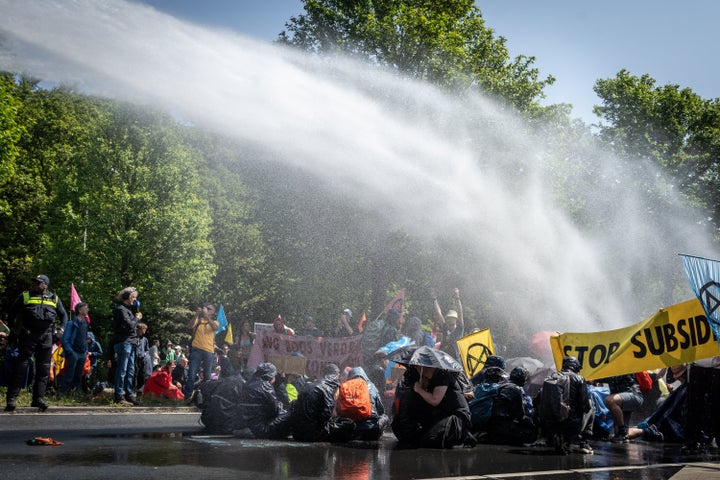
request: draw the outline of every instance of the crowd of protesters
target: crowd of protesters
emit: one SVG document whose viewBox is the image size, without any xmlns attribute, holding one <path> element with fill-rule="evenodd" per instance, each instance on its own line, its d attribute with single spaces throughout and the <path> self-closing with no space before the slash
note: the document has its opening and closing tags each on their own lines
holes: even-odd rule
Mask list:
<svg viewBox="0 0 720 480">
<path fill-rule="evenodd" d="M 89 304 L 78 302 L 69 318 L 58 296 L 49 291 L 49 277 L 40 275 L 32 279 L 32 287 L 20 295 L 10 309 L 8 326 L 0 329 L 0 344 L 5 358 L 0 383 L 7 386 L 5 412 L 14 412 L 21 388 L 32 385 L 32 407 L 47 411 L 46 392 L 51 385 L 58 397 L 75 396 L 80 392 L 112 390 L 113 402 L 128 407 L 139 405 L 141 397 L 153 395 L 196 404 L 203 412 L 203 421 L 209 429 L 259 438 L 293 438 L 302 441 L 376 440 L 390 430 L 401 444 L 414 447 L 446 448 L 489 443 L 531 446 L 551 446 L 559 453 L 592 454 L 591 441 L 626 443 L 634 440 L 682 442 L 684 451 L 696 451 L 709 446 L 720 432 L 720 374 L 714 358 L 649 373 L 641 372 L 587 382 L 580 374 L 582 366 L 576 357 L 564 357 L 560 371 L 535 365 L 516 365 L 497 354 L 487 357 L 481 372 L 468 379 L 460 365 L 457 341 L 466 334 L 459 291 L 455 289 L 455 308 L 444 314 L 435 298 L 433 333 L 423 329 L 422 320 L 392 309 L 361 327 L 349 308 L 341 309 L 333 334 L 339 336 L 362 335 L 362 365 L 326 365 L 319 377 L 281 371 L 269 361 L 247 368 L 256 335 L 249 321 L 242 321 L 232 342 L 218 342 L 220 326 L 213 303 L 203 303 L 186 326 L 191 338 L 187 346 L 147 339 L 148 325 L 142 321 L 137 289 L 129 286 L 118 293 L 113 314 L 113 338 L 104 351 L 89 328 Z M 305 316 L 296 331 L 279 315 L 271 322 L 274 334 L 324 337 L 311 316 Z M 437 359 L 438 364 L 402 362 L 396 354 L 403 349 Z M 109 352 L 107 379 L 100 379 L 95 372 L 105 351 Z M 401 376 L 388 375 L 390 358 L 399 361 Z M 213 401 L 222 390 L 223 406 Z"/>
</svg>

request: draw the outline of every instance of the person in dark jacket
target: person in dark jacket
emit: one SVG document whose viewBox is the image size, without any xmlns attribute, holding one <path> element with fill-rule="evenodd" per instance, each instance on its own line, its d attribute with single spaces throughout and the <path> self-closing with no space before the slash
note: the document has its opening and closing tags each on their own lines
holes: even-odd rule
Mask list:
<svg viewBox="0 0 720 480">
<path fill-rule="evenodd" d="M 537 438 L 538 430 L 533 419 L 533 410 L 532 401 L 525 393 L 523 389 L 529 375 L 528 371 L 522 367 L 517 367 L 511 371 L 508 382 L 501 383 L 498 387 L 498 391 L 493 403 L 491 416 L 486 428 L 489 434 L 485 438 L 490 442 L 496 444 L 523 445 L 534 442 Z"/>
<path fill-rule="evenodd" d="M 558 423 L 552 423 L 544 419 L 540 411 L 541 425 L 544 434 L 548 440 L 552 441 L 558 453 L 566 454 L 572 451 L 579 453 L 589 454 L 593 453 L 588 441 L 592 431 L 591 427 L 595 412 L 590 399 L 585 379 L 580 375 L 581 365 L 577 358 L 572 356 L 564 356 L 561 371 L 570 377 L 570 387 L 569 402 L 570 410 L 567 419 Z M 542 390 L 538 395 L 542 396 Z"/>
<path fill-rule="evenodd" d="M 95 384 L 94 380 L 97 375 L 95 375 L 98 362 L 98 360 L 102 358 L 104 352 L 100 343 L 96 339 L 93 332 L 89 331 L 87 333 L 88 354 L 90 361 L 90 370 L 82 379 L 82 388 L 85 393 L 90 393 L 91 387 Z"/>
<path fill-rule="evenodd" d="M 355 423 L 346 418 L 344 422 L 334 416 L 335 400 L 334 396 L 339 384 L 339 368 L 334 364 L 328 364 L 324 370 L 323 378 L 315 382 L 308 384 L 299 392 L 297 400 L 293 403 L 291 411 L 291 427 L 292 435 L 295 440 L 306 442 L 336 442 L 347 441 L 351 439 L 355 429 Z"/>
<path fill-rule="evenodd" d="M 41 411 L 47 410 L 48 406 L 44 399 L 49 379 L 52 349 L 55 335 L 61 335 L 68 321 L 67 314 L 60 299 L 55 293 L 48 291 L 50 280 L 46 275 L 39 275 L 32 280 L 32 287 L 18 296 L 8 312 L 8 323 L 11 333 L 8 340 L 9 345 L 18 345 L 19 351 L 17 365 L 6 394 L 6 404 L 5 411 L 14 411 L 16 407 L 16 400 L 23 385 L 30 357 L 34 355 L 36 367 L 31 406 L 36 407 Z"/>
<path fill-rule="evenodd" d="M 116 300 L 117 304 L 113 312 L 114 329 L 113 348 L 116 356 L 114 382 L 114 399 L 116 403 L 126 406 L 132 406 L 138 404 L 134 394 L 134 383 L 136 350 L 138 343 L 137 326 L 142 316 L 141 312 L 133 312 L 133 306 L 138 298 L 138 293 L 136 287 L 126 287 L 118 293 Z"/>
<path fill-rule="evenodd" d="M 471 424 L 470 410 L 461 384 L 458 380 L 458 373 L 427 367 L 411 367 L 406 370 L 402 381 L 396 390 L 395 413 L 391 426 L 394 434 L 402 445 L 425 448 L 451 448 L 458 445 L 474 446 L 476 441 L 470 432 Z"/>
<path fill-rule="evenodd" d="M 69 389 L 77 390 L 81 385 L 82 375 L 86 361 L 88 347 L 87 338 L 89 305 L 83 301 L 75 305 L 73 317 L 68 323 L 64 332 L 62 339 L 65 372 L 62 377 L 58 393 L 61 396 L 66 394 Z"/>
<path fill-rule="evenodd" d="M 274 439 L 282 439 L 288 437 L 291 432 L 290 415 L 278 398 L 274 386 L 278 372 L 276 367 L 270 363 L 261 363 L 257 367 L 252 377 L 243 388 L 240 395 L 240 400 L 243 422 L 250 430 L 255 438 Z"/>
</svg>

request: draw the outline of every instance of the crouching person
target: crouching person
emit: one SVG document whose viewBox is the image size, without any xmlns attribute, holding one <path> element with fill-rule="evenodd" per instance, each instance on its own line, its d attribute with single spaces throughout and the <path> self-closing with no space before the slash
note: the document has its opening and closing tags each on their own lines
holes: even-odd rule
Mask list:
<svg viewBox="0 0 720 480">
<path fill-rule="evenodd" d="M 274 386 L 278 372 L 276 367 L 270 363 L 261 363 L 257 368 L 252 377 L 243 388 L 240 394 L 240 406 L 243 422 L 250 430 L 255 438 L 272 439 L 282 439 L 290 436 L 290 414 L 285 409 L 282 403 L 278 398 Z"/>
<path fill-rule="evenodd" d="M 337 403 L 337 412 L 339 416 L 351 419 L 355 425 L 355 432 L 354 439 L 371 441 L 380 439 L 389 423 L 389 419 L 385 412 L 383 400 L 377 388 L 368 376 L 362 367 L 354 367 L 348 373 L 347 380 L 338 388 Z"/>
<path fill-rule="evenodd" d="M 402 383 L 397 387 L 392 426 L 393 432 L 403 446 L 427 448 L 451 448 L 459 445 L 474 446 L 476 441 L 470 432 L 471 424 L 470 411 L 461 385 L 458 381 L 456 373 L 429 367 L 410 367 L 406 370 Z"/>
<path fill-rule="evenodd" d="M 516 367 L 510 374 L 509 381 L 499 385 L 492 407 L 492 412 L 487 427 L 488 434 L 487 439 L 491 443 L 515 445 L 531 444 L 537 440 L 538 429 L 533 419 L 533 407 L 531 398 L 527 396 L 523 388 L 527 381 L 528 371 L 522 367 Z"/>
<path fill-rule="evenodd" d="M 572 452 L 588 454 L 594 453 L 587 440 L 592 436 L 592 427 L 595 411 L 589 396 L 585 379 L 580 375 L 581 365 L 577 358 L 570 356 L 564 356 L 562 363 L 562 370 L 550 375 L 544 382 L 538 398 L 539 402 L 538 407 L 541 427 L 547 440 L 551 441 L 558 453 L 565 454 Z"/>
<path fill-rule="evenodd" d="M 334 416 L 335 402 L 335 393 L 339 385 L 339 368 L 333 364 L 328 364 L 325 369 L 323 378 L 315 382 L 305 385 L 298 394 L 298 398 L 292 403 L 291 424 L 292 437 L 296 440 L 306 442 L 320 442 L 324 441 L 335 442 L 346 441 L 352 438 L 356 426 L 351 420 L 341 421 Z"/>
</svg>

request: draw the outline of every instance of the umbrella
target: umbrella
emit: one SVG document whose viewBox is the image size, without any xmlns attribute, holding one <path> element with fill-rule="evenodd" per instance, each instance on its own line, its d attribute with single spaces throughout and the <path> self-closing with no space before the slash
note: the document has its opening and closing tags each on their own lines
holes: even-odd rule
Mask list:
<svg viewBox="0 0 720 480">
<path fill-rule="evenodd" d="M 409 366 L 414 366 L 429 367 L 454 372 L 459 372 L 463 371 L 463 367 L 450 355 L 445 352 L 426 346 L 414 347 L 416 346 L 407 346 L 399 349 L 391 353 L 387 359 L 402 365 Z"/>
<path fill-rule="evenodd" d="M 535 371 L 536 371 L 544 366 L 543 362 L 537 359 L 530 357 L 514 357 L 506 360 L 506 371 L 511 372 L 514 368 L 518 367 L 522 367 L 526 369 L 531 376 Z"/>
<path fill-rule="evenodd" d="M 552 373 L 558 371 L 554 368 L 550 367 L 543 367 L 538 369 L 533 373 L 529 377 L 527 382 L 524 388 L 528 396 L 533 397 L 541 390 L 544 380 Z"/>
<path fill-rule="evenodd" d="M 529 348 L 535 358 L 539 358 L 548 359 L 552 359 L 552 351 L 549 339 L 552 336 L 558 335 L 558 332 L 546 330 L 542 330 L 533 334 L 530 341 Z"/>
</svg>

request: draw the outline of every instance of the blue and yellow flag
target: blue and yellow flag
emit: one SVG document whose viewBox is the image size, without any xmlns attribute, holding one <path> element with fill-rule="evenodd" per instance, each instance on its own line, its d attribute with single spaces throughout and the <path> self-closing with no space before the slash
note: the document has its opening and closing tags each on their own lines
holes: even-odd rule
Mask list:
<svg viewBox="0 0 720 480">
<path fill-rule="evenodd" d="M 217 320 L 219 324 L 218 331 L 217 329 L 216 335 L 218 335 L 223 332 L 228 328 L 228 323 L 222 304 L 221 304 L 218 310 L 217 316 Z"/>
<path fill-rule="evenodd" d="M 720 343 L 720 318 L 718 310 L 720 306 L 720 261 L 707 259 L 705 258 L 681 254 L 685 271 L 691 288 L 701 303 L 709 323 L 716 338 Z"/>
</svg>

